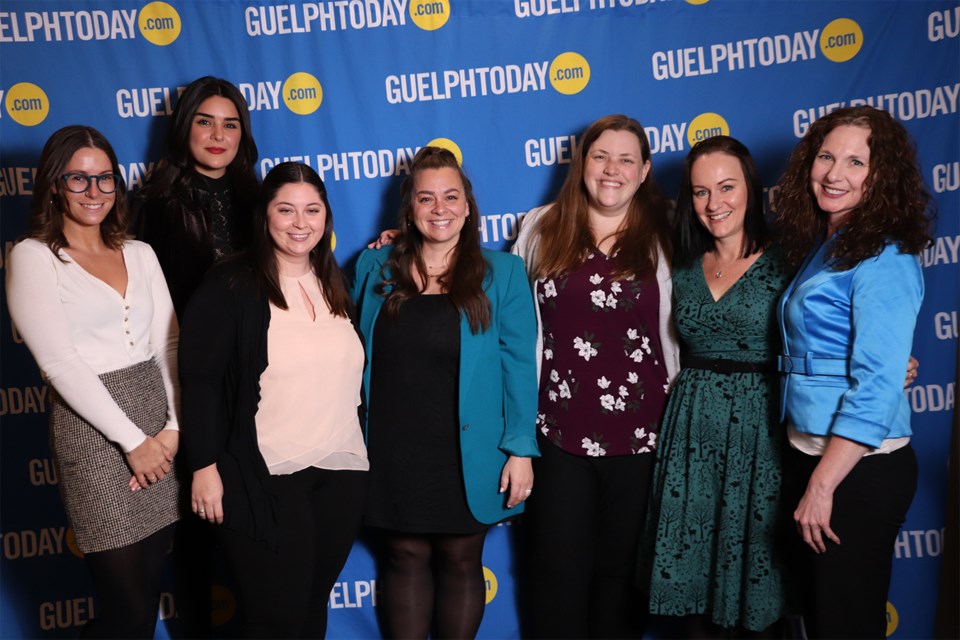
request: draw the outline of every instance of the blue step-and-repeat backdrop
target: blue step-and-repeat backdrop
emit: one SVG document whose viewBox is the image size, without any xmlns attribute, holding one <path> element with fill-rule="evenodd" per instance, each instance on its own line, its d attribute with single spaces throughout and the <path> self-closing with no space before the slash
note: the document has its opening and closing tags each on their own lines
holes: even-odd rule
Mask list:
<svg viewBox="0 0 960 640">
<path fill-rule="evenodd" d="M 511 243 L 524 212 L 553 200 L 585 126 L 604 114 L 625 112 L 645 124 L 652 148 L 655 175 L 667 194 L 675 195 L 682 158 L 696 140 L 726 132 L 747 143 L 758 160 L 771 206 L 775 206 L 775 185 L 791 149 L 817 117 L 845 105 L 869 104 L 890 111 L 917 140 L 923 174 L 940 210 L 936 241 L 922 256 L 927 288 L 913 351 L 922 363 L 920 377 L 907 392 L 914 414 L 914 441 L 921 465 L 920 488 L 897 544 L 888 626 L 892 638 L 930 638 L 943 541 L 947 451 L 955 402 L 960 244 L 960 6 L 956 1 L 572 0 L 323 0 L 314 2 L 5 0 L 0 5 L 0 190 L 2 262 L 14 241 L 23 231 L 39 153 L 48 135 L 66 124 L 85 123 L 104 131 L 118 152 L 127 185 L 136 191 L 160 157 L 163 135 L 179 91 L 195 77 L 211 74 L 237 83 L 250 106 L 261 177 L 280 161 L 299 160 L 315 168 L 327 183 L 336 225 L 338 259 L 349 268 L 361 248 L 383 227 L 395 226 L 398 186 L 418 148 L 434 141 L 458 150 L 479 196 L 482 237 L 488 247 L 503 248 Z M 72 637 L 97 609 L 59 499 L 46 433 L 47 390 L 3 306 L 0 330 L 2 354 L 0 453 L 0 637 Z M 358 543 L 328 601 L 331 637 L 375 637 L 376 574 L 369 550 Z M 489 603 L 480 638 L 518 637 L 510 526 L 491 528 L 485 553 Z M 237 618 L 229 580 L 217 581 L 215 617 L 217 634 L 229 637 Z M 162 597 L 160 638 L 175 632 L 177 603 L 169 591 Z"/>
</svg>

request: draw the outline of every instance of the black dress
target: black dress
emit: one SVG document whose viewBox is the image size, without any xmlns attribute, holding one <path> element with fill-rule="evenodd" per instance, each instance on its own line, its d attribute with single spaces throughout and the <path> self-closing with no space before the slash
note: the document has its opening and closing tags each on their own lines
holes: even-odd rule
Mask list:
<svg viewBox="0 0 960 640">
<path fill-rule="evenodd" d="M 390 319 L 386 311 L 381 311 L 374 328 L 368 424 L 368 452 L 370 463 L 370 489 L 366 514 L 367 525 L 411 533 L 468 534 L 482 532 L 487 528 L 473 518 L 466 501 L 459 446 L 458 385 L 460 350 L 460 314 L 445 294 L 416 296 L 404 303 L 396 320 Z"/>
</svg>

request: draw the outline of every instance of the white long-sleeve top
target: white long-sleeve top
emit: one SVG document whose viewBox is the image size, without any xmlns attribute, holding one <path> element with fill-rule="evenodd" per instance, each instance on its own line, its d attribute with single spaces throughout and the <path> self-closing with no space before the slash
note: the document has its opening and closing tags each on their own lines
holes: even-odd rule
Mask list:
<svg viewBox="0 0 960 640">
<path fill-rule="evenodd" d="M 62 262 L 44 243 L 28 238 L 13 247 L 9 258 L 7 288 L 9 312 L 13 322 L 37 363 L 43 377 L 73 410 L 126 452 L 130 452 L 146 439 L 146 435 L 125 414 L 111 397 L 97 375 L 156 359 L 163 377 L 168 407 L 166 429 L 178 430 L 179 389 L 176 372 L 176 357 L 179 331 L 168 289 L 155 254 L 147 243 L 126 241 L 122 250 L 127 272 L 127 287 L 124 297 L 103 281 L 90 274 L 61 250 Z"/>
</svg>

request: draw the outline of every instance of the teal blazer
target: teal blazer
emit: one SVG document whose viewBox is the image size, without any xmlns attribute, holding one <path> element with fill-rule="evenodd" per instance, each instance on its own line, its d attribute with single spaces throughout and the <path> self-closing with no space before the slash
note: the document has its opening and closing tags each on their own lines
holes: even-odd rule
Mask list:
<svg viewBox="0 0 960 640">
<path fill-rule="evenodd" d="M 461 456 L 467 501 L 472 514 L 481 523 L 492 524 L 522 512 L 523 503 L 511 509 L 506 508 L 506 494 L 499 494 L 500 475 L 508 456 L 534 457 L 539 455 L 535 434 L 535 424 L 538 399 L 536 349 L 537 328 L 532 296 L 522 259 L 506 253 L 482 250 L 488 266 L 483 288 L 491 304 L 491 326 L 483 333 L 473 334 L 466 317 L 461 314 L 459 384 L 459 427 Z M 372 350 L 374 329 L 385 298 L 374 289 L 382 281 L 381 270 L 393 247 L 385 247 L 377 250 L 365 250 L 358 258 L 353 296 L 357 306 L 360 330 L 364 337 L 367 356 L 364 372 L 364 386 L 369 407 L 370 371 L 377 354 Z M 366 424 L 366 439 L 375 438 L 378 425 Z"/>
<path fill-rule="evenodd" d="M 827 242 L 811 253 L 800 272 L 782 295 L 778 309 L 784 352 L 779 361 L 782 378 L 782 415 L 800 432 L 818 436 L 837 435 L 877 449 L 884 439 L 910 436 L 910 407 L 903 389 L 903 382 L 913 340 L 914 330 L 924 291 L 922 271 L 917 256 L 900 253 L 895 245 L 889 245 L 876 257 L 865 259 L 849 270 L 836 271 L 824 263 Z"/>
</svg>

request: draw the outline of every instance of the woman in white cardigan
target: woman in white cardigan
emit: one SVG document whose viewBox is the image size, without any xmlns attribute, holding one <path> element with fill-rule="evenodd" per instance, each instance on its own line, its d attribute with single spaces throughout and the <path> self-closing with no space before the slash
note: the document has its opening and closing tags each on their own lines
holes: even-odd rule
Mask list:
<svg viewBox="0 0 960 640">
<path fill-rule="evenodd" d="M 149 246 L 126 236 L 125 190 L 114 151 L 103 135 L 89 127 L 71 126 L 56 131 L 46 143 L 40 159 L 29 220 L 29 235 L 12 249 L 8 272 L 8 304 L 11 318 L 51 387 L 50 438 L 63 503 L 92 577 L 97 603 L 96 617 L 84 628 L 83 637 L 153 638 L 157 616 L 162 564 L 178 516 L 178 484 L 171 465 L 180 440 L 175 408 L 178 391 L 175 374 L 178 331 L 172 303 L 156 257 Z"/>
</svg>

